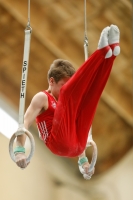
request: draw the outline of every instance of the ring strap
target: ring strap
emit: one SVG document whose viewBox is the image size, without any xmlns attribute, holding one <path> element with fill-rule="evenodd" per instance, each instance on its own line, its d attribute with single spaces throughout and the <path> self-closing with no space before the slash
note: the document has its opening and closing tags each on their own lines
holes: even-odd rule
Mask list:
<svg viewBox="0 0 133 200">
<path fill-rule="evenodd" d="M 19 109 L 19 126 L 22 127 L 23 125 L 24 118 L 25 106 L 26 89 L 27 81 L 28 67 L 29 59 L 30 47 L 31 33 L 31 29 L 27 30 L 26 28 L 25 30 L 25 40 L 24 47 L 23 62 L 22 70 L 21 85 L 20 94 Z"/>
</svg>

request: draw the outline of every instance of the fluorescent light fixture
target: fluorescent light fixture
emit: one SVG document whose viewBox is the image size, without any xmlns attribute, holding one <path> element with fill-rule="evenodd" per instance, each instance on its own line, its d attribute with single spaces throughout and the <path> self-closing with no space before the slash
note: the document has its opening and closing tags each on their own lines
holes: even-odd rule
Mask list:
<svg viewBox="0 0 133 200">
<path fill-rule="evenodd" d="M 1 108 L 0 109 L 0 133 L 1 133 L 6 137 L 9 139 L 10 139 L 13 134 L 18 130 L 18 122 L 4 110 Z M 30 143 L 28 137 L 26 140 L 25 146 L 28 151 L 30 148 Z"/>
<path fill-rule="evenodd" d="M 14 119 L 5 111 L 1 108 L 0 109 L 0 133 L 1 133 L 8 138 L 10 138 L 13 134 L 13 133 L 17 131 L 18 127 L 18 122 Z"/>
<path fill-rule="evenodd" d="M 10 139 L 13 134 L 18 130 L 19 125 L 16 119 L 18 118 L 18 113 L 17 113 L 15 108 L 0 92 L 0 107 L 1 105 L 0 110 L 0 134 L 2 134 L 9 139 Z M 28 137 L 27 137 L 25 145 L 26 149 L 29 149 L 30 147 L 30 143 Z"/>
<path fill-rule="evenodd" d="M 9 139 L 10 139 L 13 134 L 18 130 L 19 125 L 16 119 L 18 118 L 18 112 L 17 114 L 16 110 L 10 102 L 1 94 L 0 95 L 0 107 L 1 105 L 0 110 L 0 134 L 2 134 Z M 28 138 L 29 137 L 27 137 L 25 145 L 25 147 L 28 151 L 30 148 L 30 142 Z"/>
</svg>

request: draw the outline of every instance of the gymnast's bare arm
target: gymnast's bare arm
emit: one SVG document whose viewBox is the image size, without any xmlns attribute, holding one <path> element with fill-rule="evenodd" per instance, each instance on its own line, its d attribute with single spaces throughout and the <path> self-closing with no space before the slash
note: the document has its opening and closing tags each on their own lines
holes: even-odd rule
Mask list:
<svg viewBox="0 0 133 200">
<path fill-rule="evenodd" d="M 24 119 L 24 126 L 27 130 L 31 126 L 35 119 L 41 112 L 43 109 L 43 111 L 47 109 L 48 107 L 48 99 L 46 94 L 42 92 L 40 92 L 36 94 L 33 98 L 25 114 Z M 15 154 L 16 163 L 19 167 L 24 168 L 26 167 L 28 163 L 26 163 L 26 155 L 23 153 L 19 153 Z M 23 135 L 17 136 L 16 145 L 17 146 L 19 146 L 24 147 L 26 138 L 26 136 L 24 133 Z"/>
</svg>

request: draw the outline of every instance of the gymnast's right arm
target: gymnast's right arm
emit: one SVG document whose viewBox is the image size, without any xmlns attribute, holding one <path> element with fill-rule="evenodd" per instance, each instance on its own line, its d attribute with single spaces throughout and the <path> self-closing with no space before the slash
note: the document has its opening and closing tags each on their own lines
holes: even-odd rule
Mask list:
<svg viewBox="0 0 133 200">
<path fill-rule="evenodd" d="M 48 105 L 46 104 L 48 104 L 48 100 L 46 94 L 42 92 L 40 92 L 36 94 L 33 98 L 25 114 L 24 119 L 24 127 L 28 130 L 30 126 L 31 126 L 35 119 L 40 113 L 42 109 L 46 110 Z M 18 166 L 19 167 L 23 168 L 28 167 L 26 166 L 30 163 L 26 163 L 26 157 L 25 153 L 21 152 L 17 152 L 16 154 L 15 152 L 15 157 L 16 163 Z M 21 147 L 24 148 L 25 143 L 26 139 L 26 135 L 24 133 L 23 135 L 17 136 L 16 145 L 17 147 Z"/>
</svg>

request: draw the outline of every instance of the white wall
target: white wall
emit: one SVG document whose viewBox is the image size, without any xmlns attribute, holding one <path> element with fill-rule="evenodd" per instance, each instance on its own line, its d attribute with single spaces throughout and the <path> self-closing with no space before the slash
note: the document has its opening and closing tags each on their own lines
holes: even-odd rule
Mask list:
<svg viewBox="0 0 133 200">
<path fill-rule="evenodd" d="M 78 165 L 76 168 L 71 159 L 63 158 L 53 155 L 45 146 L 42 141 L 39 140 L 38 135 L 34 133 L 34 135 L 36 146 L 35 153 L 33 157 L 29 166 L 24 170 L 22 170 L 16 166 L 16 165 L 11 159 L 8 152 L 8 148 L 9 140 L 4 136 L 0 133 L 0 200 L 37 200 L 37 199 L 42 200 L 67 200 L 71 198 L 73 200 L 133 200 L 133 192 L 132 188 L 133 178 L 133 149 L 131 149 L 126 156 L 112 168 L 106 172 L 98 176 L 94 176 L 90 181 L 85 181 L 82 177 L 78 171 Z M 13 111 L 9 112 L 13 114 Z"/>
</svg>

